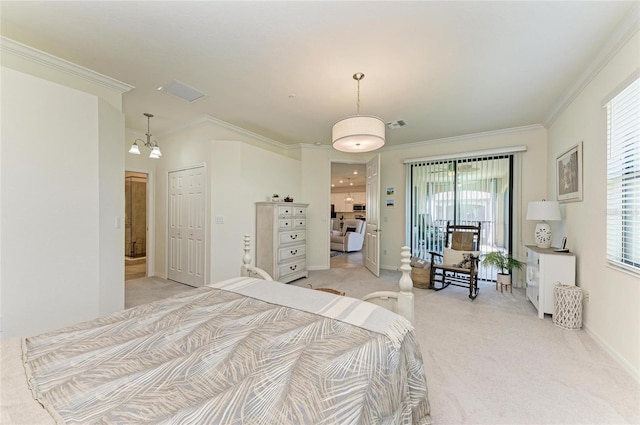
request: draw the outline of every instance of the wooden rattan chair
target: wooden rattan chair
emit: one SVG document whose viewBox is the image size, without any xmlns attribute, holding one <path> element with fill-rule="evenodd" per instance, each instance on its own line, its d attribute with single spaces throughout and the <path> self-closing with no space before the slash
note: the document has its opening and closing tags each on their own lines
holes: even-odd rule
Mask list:
<svg viewBox="0 0 640 425">
<path fill-rule="evenodd" d="M 431 289 L 441 290 L 450 285 L 465 287 L 469 287 L 469 298 L 473 300 L 478 296 L 478 262 L 480 245 L 481 223 L 474 225 L 453 225 L 447 221 L 445 246 L 443 254 L 431 252 Z"/>
</svg>

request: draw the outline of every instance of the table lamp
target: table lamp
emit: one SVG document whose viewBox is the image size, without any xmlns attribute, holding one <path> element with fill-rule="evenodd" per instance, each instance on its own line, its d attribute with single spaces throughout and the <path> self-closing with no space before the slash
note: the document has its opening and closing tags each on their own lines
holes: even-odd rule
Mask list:
<svg viewBox="0 0 640 425">
<path fill-rule="evenodd" d="M 561 215 L 559 205 L 559 203 L 555 201 L 544 201 L 529 202 L 526 219 L 529 220 L 541 220 L 536 226 L 534 236 L 535 241 L 537 246 L 541 248 L 550 248 L 552 240 L 551 226 L 545 221 L 561 220 Z"/>
</svg>

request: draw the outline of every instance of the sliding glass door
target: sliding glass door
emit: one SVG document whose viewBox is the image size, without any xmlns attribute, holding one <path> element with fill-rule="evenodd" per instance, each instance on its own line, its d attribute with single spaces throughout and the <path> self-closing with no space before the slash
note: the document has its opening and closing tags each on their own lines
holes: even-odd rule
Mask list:
<svg viewBox="0 0 640 425">
<path fill-rule="evenodd" d="M 429 260 L 429 251 L 442 253 L 447 222 L 458 224 L 472 224 L 481 223 L 481 254 L 497 250 L 510 252 L 511 244 L 513 155 L 503 155 L 493 157 L 454 159 L 407 164 L 411 190 L 409 202 L 411 211 L 409 220 L 412 255 Z M 481 267 L 479 278 L 484 279 L 494 279 L 495 271 Z"/>
</svg>

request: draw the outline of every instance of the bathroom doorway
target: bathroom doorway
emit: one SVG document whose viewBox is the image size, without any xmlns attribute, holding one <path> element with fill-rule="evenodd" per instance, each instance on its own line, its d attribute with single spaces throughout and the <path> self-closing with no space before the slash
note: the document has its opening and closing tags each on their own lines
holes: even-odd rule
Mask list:
<svg viewBox="0 0 640 425">
<path fill-rule="evenodd" d="M 148 175 L 145 173 L 125 171 L 125 244 L 124 248 L 125 256 L 125 280 L 128 280 L 147 276 L 147 203 Z"/>
</svg>

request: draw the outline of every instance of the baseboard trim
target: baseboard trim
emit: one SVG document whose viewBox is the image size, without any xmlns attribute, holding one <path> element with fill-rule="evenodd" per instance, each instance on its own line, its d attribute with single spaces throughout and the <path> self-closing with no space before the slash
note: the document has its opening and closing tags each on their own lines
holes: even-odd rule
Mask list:
<svg viewBox="0 0 640 425">
<path fill-rule="evenodd" d="M 583 324 L 582 328 L 588 335 L 592 337 L 594 341 L 606 351 L 617 363 L 635 379 L 640 384 L 640 371 L 634 367 L 602 338 L 596 333 L 592 330 L 584 323 Z"/>
<path fill-rule="evenodd" d="M 312 271 L 326 270 L 330 269 L 330 266 L 309 266 L 308 265 L 307 270 Z"/>
</svg>

